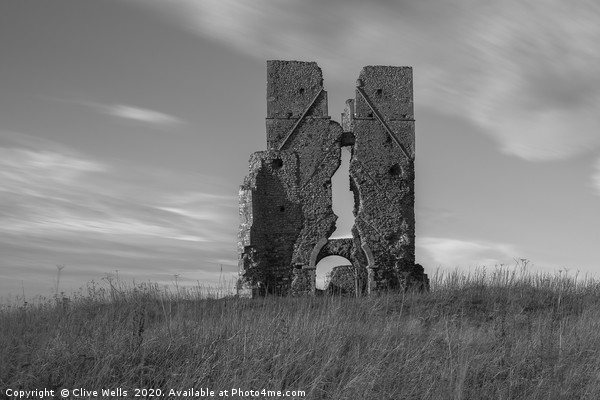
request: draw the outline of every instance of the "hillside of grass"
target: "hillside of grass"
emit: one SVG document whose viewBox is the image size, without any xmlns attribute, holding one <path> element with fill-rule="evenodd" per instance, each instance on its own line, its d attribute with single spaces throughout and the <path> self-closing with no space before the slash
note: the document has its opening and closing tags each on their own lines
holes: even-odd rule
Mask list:
<svg viewBox="0 0 600 400">
<path fill-rule="evenodd" d="M 15 390 L 78 388 L 99 391 L 104 388 L 121 388 L 131 396 L 135 389 L 161 389 L 164 398 L 183 398 L 168 394 L 170 390 L 208 389 L 216 392 L 212 398 L 280 398 L 261 391 L 304 391 L 288 398 L 309 399 L 599 399 L 600 391 L 600 282 L 559 273 L 551 275 L 529 273 L 524 269 L 478 270 L 472 273 L 455 273 L 433 275 L 430 293 L 390 293 L 359 298 L 327 297 L 240 299 L 235 298 L 213 299 L 200 298 L 194 291 L 181 289 L 176 294 L 151 284 L 132 286 L 121 284 L 103 288 L 91 284 L 83 294 L 31 304 L 13 304 L 0 309 L 0 397 L 8 387 Z M 232 396 L 232 389 L 247 391 L 246 396 Z"/>
</svg>

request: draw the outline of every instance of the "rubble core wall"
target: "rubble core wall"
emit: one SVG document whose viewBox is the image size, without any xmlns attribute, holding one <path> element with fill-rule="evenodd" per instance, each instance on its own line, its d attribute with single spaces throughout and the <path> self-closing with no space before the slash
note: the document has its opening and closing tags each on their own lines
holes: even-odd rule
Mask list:
<svg viewBox="0 0 600 400">
<path fill-rule="evenodd" d="M 250 172 L 240 189 L 240 228 L 238 244 L 239 268 L 243 275 L 242 289 L 251 294 L 287 294 L 292 279 L 291 262 L 295 243 L 302 226 L 302 209 L 298 186 L 299 168 L 297 154 L 273 150 L 254 153 L 250 160 Z"/>
<path fill-rule="evenodd" d="M 376 271 L 376 278 L 379 286 L 395 288 L 400 283 L 398 277 L 400 272 L 410 272 L 415 261 L 414 231 L 415 227 L 414 204 L 414 121 L 412 95 L 412 69 L 408 67 L 370 67 L 363 68 L 357 82 L 354 121 L 354 132 L 355 142 L 350 165 L 350 173 L 353 191 L 358 199 L 355 224 L 361 243 L 368 245 L 374 256 Z"/>
</svg>

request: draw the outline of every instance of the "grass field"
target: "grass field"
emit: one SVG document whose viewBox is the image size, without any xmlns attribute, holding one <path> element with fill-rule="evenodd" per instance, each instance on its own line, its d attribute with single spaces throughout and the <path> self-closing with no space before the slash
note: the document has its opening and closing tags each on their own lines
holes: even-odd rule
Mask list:
<svg viewBox="0 0 600 400">
<path fill-rule="evenodd" d="M 91 283 L 83 293 L 66 300 L 51 299 L 33 304 L 4 306 L 0 312 L 0 397 L 8 387 L 13 390 L 80 388 L 88 391 L 119 388 L 133 398 L 136 389 L 161 390 L 162 398 L 184 398 L 169 390 L 213 390 L 215 398 L 281 398 L 262 391 L 305 391 L 289 398 L 318 399 L 600 399 L 600 282 L 561 273 L 552 275 L 529 273 L 523 265 L 519 268 L 480 269 L 470 273 L 455 272 L 431 276 L 431 292 L 384 294 L 360 298 L 327 297 L 244 299 L 202 299 L 195 290 L 181 288 L 175 294 L 150 283 L 131 287 L 117 281 L 104 288 Z M 247 391 L 247 396 L 238 396 L 231 389 Z"/>
</svg>

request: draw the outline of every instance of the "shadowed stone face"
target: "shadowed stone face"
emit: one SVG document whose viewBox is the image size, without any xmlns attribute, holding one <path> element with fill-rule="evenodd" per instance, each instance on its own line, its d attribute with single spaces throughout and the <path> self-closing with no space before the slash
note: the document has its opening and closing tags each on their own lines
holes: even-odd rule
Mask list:
<svg viewBox="0 0 600 400">
<path fill-rule="evenodd" d="M 358 290 L 370 292 L 381 289 L 420 285 L 427 288 L 429 282 L 421 267 L 414 264 L 414 120 L 412 96 L 412 68 L 369 66 L 362 70 L 357 82 L 356 99 L 347 101 L 341 125 L 330 120 L 327 109 L 327 94 L 323 87 L 322 72 L 315 62 L 283 61 L 267 61 L 267 151 L 254 153 L 250 160 L 250 172 L 240 189 L 240 228 L 238 244 L 240 274 L 239 287 L 241 295 L 288 294 L 307 294 L 315 292 L 315 267 L 319 260 L 329 255 L 340 255 L 347 258 L 365 283 Z M 340 165 L 341 146 L 351 146 L 350 185 L 355 197 L 353 238 L 328 240 L 335 229 L 336 216 L 332 209 L 331 178 Z"/>
<path fill-rule="evenodd" d="M 330 294 L 339 295 L 354 295 L 358 292 L 363 292 L 366 288 L 367 278 L 367 272 L 365 268 L 357 267 L 353 265 L 341 265 L 333 268 L 329 275 L 325 291 Z"/>
</svg>

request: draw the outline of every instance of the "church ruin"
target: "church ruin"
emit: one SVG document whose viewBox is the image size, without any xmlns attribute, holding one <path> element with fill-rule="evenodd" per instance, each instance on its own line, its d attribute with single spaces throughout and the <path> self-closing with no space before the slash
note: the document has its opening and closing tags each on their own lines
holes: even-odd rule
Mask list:
<svg viewBox="0 0 600 400">
<path fill-rule="evenodd" d="M 315 293 L 316 265 L 324 256 L 337 255 L 347 258 L 357 272 L 356 276 L 365 292 L 412 287 L 428 287 L 428 279 L 421 266 L 415 263 L 414 168 L 415 144 L 412 67 L 368 66 L 363 68 L 356 83 L 356 98 L 348 100 L 340 124 L 331 120 L 328 114 L 327 93 L 324 89 L 321 70 L 315 62 L 283 61 L 267 61 L 267 150 L 256 152 L 250 158 L 249 174 L 240 188 L 239 277 L 238 287 L 240 295 L 251 296 L 270 294 L 291 295 Z M 331 178 L 339 167 L 342 146 L 351 146 L 349 183 L 354 197 L 352 238 L 328 239 L 336 229 L 336 217 L 332 208 Z"/>
</svg>

